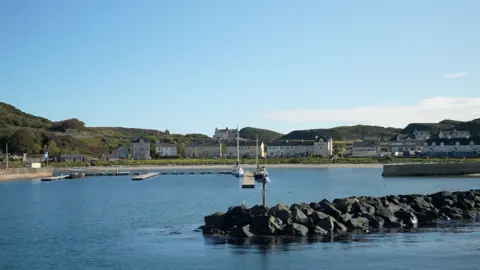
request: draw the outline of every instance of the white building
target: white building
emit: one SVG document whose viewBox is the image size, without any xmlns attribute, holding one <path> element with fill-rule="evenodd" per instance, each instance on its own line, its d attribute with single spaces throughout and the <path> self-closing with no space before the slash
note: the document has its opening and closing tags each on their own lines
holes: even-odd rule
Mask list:
<svg viewBox="0 0 480 270">
<path fill-rule="evenodd" d="M 443 130 L 439 132 L 439 138 L 442 139 L 465 138 L 468 138 L 472 136 L 468 130 L 458 130 L 454 129 L 452 130 Z"/>
<path fill-rule="evenodd" d="M 207 142 L 203 142 L 188 144 L 186 147 L 186 156 L 190 158 L 210 158 L 221 157 L 221 143 L 220 143 L 216 141 L 209 141 Z"/>
<path fill-rule="evenodd" d="M 239 144 L 239 155 L 240 157 L 251 158 L 255 158 L 258 153 L 259 158 L 260 157 L 265 157 L 265 152 L 264 143 L 262 142 L 258 142 L 258 149 L 256 149 L 256 141 L 252 140 L 248 140 L 250 141 L 240 141 Z M 227 143 L 226 144 L 226 148 L 225 155 L 228 157 L 236 157 L 237 155 L 237 145 L 236 141 L 231 141 Z"/>
<path fill-rule="evenodd" d="M 312 156 L 314 153 L 314 141 L 297 141 L 281 140 L 273 141 L 269 143 L 267 147 L 268 157 L 299 157 Z"/>
<path fill-rule="evenodd" d="M 332 138 L 327 137 L 323 135 L 319 136 L 316 136 L 314 143 L 314 148 L 313 155 L 316 156 L 331 157 L 333 154 L 333 142 Z"/>
<path fill-rule="evenodd" d="M 41 163 L 39 162 L 26 162 L 25 165 L 26 168 L 41 168 Z"/>
<path fill-rule="evenodd" d="M 473 137 L 471 138 L 463 138 L 441 139 L 434 139 L 425 141 L 423 149 L 423 153 L 425 156 L 454 157 L 459 157 L 480 156 L 480 137 Z"/>
<path fill-rule="evenodd" d="M 378 156 L 380 155 L 378 151 L 378 142 L 372 141 L 361 141 L 359 142 L 353 142 L 352 149 L 352 156 L 355 157 L 371 157 Z"/>
<path fill-rule="evenodd" d="M 424 141 L 430 138 L 431 136 L 431 135 L 430 131 L 426 131 L 418 130 L 415 129 L 412 133 L 408 134 L 398 134 L 397 137 L 397 141 L 411 141 L 415 140 L 419 141 L 422 140 Z"/>
<path fill-rule="evenodd" d="M 159 142 L 161 143 L 156 143 L 155 147 L 155 151 L 158 156 L 163 157 L 176 157 L 177 155 L 177 144 L 165 143 Z"/>
<path fill-rule="evenodd" d="M 213 138 L 217 140 L 227 141 L 232 140 L 236 140 L 237 136 L 238 129 L 229 129 L 228 127 L 224 129 L 219 129 L 215 128 L 215 132 Z"/>
<path fill-rule="evenodd" d="M 150 143 L 149 139 L 144 138 L 140 138 L 140 139 L 132 141 L 132 158 L 135 159 L 142 160 L 151 159 L 150 154 Z"/>
</svg>

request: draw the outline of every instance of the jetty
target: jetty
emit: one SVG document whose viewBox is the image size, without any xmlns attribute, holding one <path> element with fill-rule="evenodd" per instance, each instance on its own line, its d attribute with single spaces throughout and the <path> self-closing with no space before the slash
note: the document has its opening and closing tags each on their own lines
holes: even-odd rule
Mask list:
<svg viewBox="0 0 480 270">
<path fill-rule="evenodd" d="M 252 172 L 245 172 L 243 176 L 242 178 L 241 176 L 242 188 L 255 188 L 255 184 L 254 175 Z"/>
<path fill-rule="evenodd" d="M 150 173 L 142 174 L 132 177 L 132 180 L 136 181 L 145 180 L 159 175 L 160 173 L 157 172 L 154 172 Z"/>
<path fill-rule="evenodd" d="M 387 177 L 404 177 L 427 176 L 448 176 L 461 175 L 480 174 L 480 163 L 424 163 L 420 164 L 407 164 L 383 165 L 383 171 L 382 176 Z"/>
<path fill-rule="evenodd" d="M 353 232 L 363 233 L 372 230 L 379 231 L 384 228 L 394 230 L 410 229 L 420 227 L 431 227 L 446 226 L 460 220 L 466 221 L 478 219 L 480 206 L 480 189 L 454 192 L 442 191 L 427 195 L 414 194 L 400 195 L 390 195 L 381 197 L 361 196 L 335 199 L 331 202 L 325 199 L 318 202 L 302 203 L 296 203 L 289 206 L 281 203 L 269 208 L 262 205 L 256 205 L 248 209 L 245 204 L 228 208 L 227 212 L 217 212 L 204 217 L 205 224 L 202 229 L 204 235 L 223 237 L 244 238 L 255 236 L 306 236 L 333 238 Z"/>
<path fill-rule="evenodd" d="M 71 175 L 63 175 L 59 176 L 54 176 L 42 178 L 41 177 L 41 181 L 54 181 L 66 179 L 70 179 L 71 177 Z"/>
</svg>

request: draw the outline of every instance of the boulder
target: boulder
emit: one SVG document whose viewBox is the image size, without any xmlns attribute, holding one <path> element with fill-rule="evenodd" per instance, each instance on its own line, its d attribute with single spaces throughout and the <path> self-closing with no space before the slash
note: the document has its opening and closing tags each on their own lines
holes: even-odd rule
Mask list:
<svg viewBox="0 0 480 270">
<path fill-rule="evenodd" d="M 249 211 L 252 217 L 253 216 L 264 215 L 268 213 L 268 208 L 262 205 L 256 205 L 249 209 Z"/>
<path fill-rule="evenodd" d="M 324 218 L 331 217 L 331 216 L 324 213 L 323 212 L 315 211 L 315 213 L 314 211 L 310 217 L 312 220 L 316 222 L 318 220 Z"/>
<path fill-rule="evenodd" d="M 369 226 L 373 228 L 382 228 L 384 227 L 384 223 L 385 223 L 383 218 L 381 217 L 374 217 L 371 219 L 369 219 Z"/>
<path fill-rule="evenodd" d="M 316 221 L 315 225 L 329 232 L 333 232 L 334 228 L 334 222 L 336 222 L 336 221 L 333 217 L 329 216 L 325 218 L 322 218 Z"/>
<path fill-rule="evenodd" d="M 352 206 L 354 203 L 358 203 L 358 199 L 354 198 L 345 198 L 341 199 L 335 199 L 332 203 L 335 207 L 337 209 L 343 213 L 350 213 Z"/>
<path fill-rule="evenodd" d="M 474 201 L 469 199 L 465 197 L 460 198 L 459 196 L 458 200 L 455 205 L 458 208 L 464 210 L 470 210 L 474 209 L 475 206 L 475 202 Z"/>
<path fill-rule="evenodd" d="M 290 207 L 290 211 L 292 211 L 296 208 L 302 211 L 306 216 L 310 216 L 314 211 L 310 206 L 309 204 L 304 203 L 300 203 L 298 204 L 294 204 Z"/>
<path fill-rule="evenodd" d="M 376 208 L 375 212 L 375 216 L 379 216 L 380 217 L 384 220 L 386 224 L 397 221 L 397 219 L 392 211 L 388 208 L 383 206 L 384 205 L 378 205 L 380 206 Z"/>
<path fill-rule="evenodd" d="M 402 222 L 405 227 L 410 228 L 414 228 L 418 226 L 418 220 L 416 216 L 413 212 L 402 209 L 399 211 L 395 212 L 395 216 Z"/>
<path fill-rule="evenodd" d="M 335 220 L 334 219 L 333 225 L 334 223 L 334 232 L 337 233 L 342 233 L 347 232 L 347 227 L 343 224 Z"/>
<path fill-rule="evenodd" d="M 305 236 L 307 235 L 309 231 L 308 228 L 303 225 L 297 223 L 293 223 L 288 225 L 284 228 L 283 232 L 285 235 L 294 236 Z"/>
<path fill-rule="evenodd" d="M 299 207 L 295 207 L 291 208 L 291 218 L 293 222 L 300 224 L 304 224 L 307 222 L 308 218 L 304 213 Z"/>
<path fill-rule="evenodd" d="M 242 227 L 238 227 L 232 230 L 232 231 L 230 234 L 230 236 L 234 237 L 243 238 L 247 238 L 253 236 L 253 235 L 250 231 L 250 225 L 246 225 Z"/>
<path fill-rule="evenodd" d="M 462 216 L 463 216 L 464 219 L 474 219 L 476 216 L 478 212 L 476 211 L 471 210 L 469 211 L 464 211 Z"/>
<path fill-rule="evenodd" d="M 283 204 L 277 204 L 277 205 L 273 207 L 269 210 L 269 214 L 279 218 L 284 224 L 287 224 L 292 222 L 291 217 L 291 212 L 287 206 Z"/>
<path fill-rule="evenodd" d="M 422 212 L 433 207 L 430 203 L 426 201 L 424 197 L 414 197 L 410 205 L 411 205 L 412 209 L 416 211 L 417 212 Z"/>
<path fill-rule="evenodd" d="M 280 232 L 282 229 L 282 225 L 277 223 L 277 218 L 273 216 L 269 215 L 264 215 L 266 216 L 256 216 L 252 218 L 250 226 L 249 231 L 255 235 L 264 235 L 268 236 L 275 235 L 276 232 Z"/>
<path fill-rule="evenodd" d="M 447 191 L 442 191 L 431 195 L 432 204 L 437 208 L 441 208 L 441 207 L 446 205 L 451 206 L 455 203 L 456 199 L 456 196 L 451 193 Z"/>
<path fill-rule="evenodd" d="M 225 232 L 219 229 L 215 228 L 211 226 L 204 226 L 202 229 L 202 233 L 205 235 L 220 236 L 224 236 L 225 234 Z"/>
<path fill-rule="evenodd" d="M 344 224 L 348 224 L 346 223 L 353 217 L 350 214 L 346 213 L 347 214 L 343 214 L 339 217 L 338 221 Z"/>
<path fill-rule="evenodd" d="M 323 200 L 320 204 L 320 211 L 325 213 L 331 216 L 336 219 L 339 218 L 342 213 L 342 212 L 337 209 L 336 209 L 334 205 L 328 202 L 323 202 Z"/>
<path fill-rule="evenodd" d="M 369 220 L 366 218 L 360 217 L 355 218 L 349 219 L 347 223 L 346 224 L 348 229 L 351 230 L 363 230 L 368 229 L 369 224 Z"/>
<path fill-rule="evenodd" d="M 440 208 L 439 211 L 440 214 L 445 214 L 450 217 L 452 216 L 450 215 L 460 215 L 460 217 L 463 213 L 464 212 L 460 209 L 453 207 L 448 206 L 444 206 Z"/>
<path fill-rule="evenodd" d="M 366 203 L 356 202 L 352 204 L 351 214 L 355 216 L 369 216 L 374 215 L 375 211 L 375 207 Z"/>
<path fill-rule="evenodd" d="M 251 216 L 249 211 L 246 207 L 242 206 L 238 206 L 228 209 L 230 210 L 226 213 L 225 220 L 224 228 L 229 229 L 236 227 L 242 227 L 250 223 L 251 219 Z"/>
<path fill-rule="evenodd" d="M 217 229 L 221 229 L 224 227 L 225 219 L 225 213 L 219 212 L 217 212 L 210 215 L 204 217 L 205 226 L 212 227 Z"/>
<path fill-rule="evenodd" d="M 318 226 L 315 226 L 314 231 L 315 234 L 320 235 L 326 235 L 330 234 L 330 232 Z"/>
</svg>

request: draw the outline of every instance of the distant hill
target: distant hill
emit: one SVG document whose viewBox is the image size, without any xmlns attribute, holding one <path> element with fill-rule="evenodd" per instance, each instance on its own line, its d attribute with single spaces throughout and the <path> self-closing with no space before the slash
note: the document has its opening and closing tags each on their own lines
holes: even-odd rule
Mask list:
<svg viewBox="0 0 480 270">
<path fill-rule="evenodd" d="M 177 134 L 170 134 L 168 130 L 162 131 L 151 129 L 146 129 L 115 127 L 87 127 L 84 122 L 76 118 L 53 122 L 47 119 L 29 114 L 22 111 L 7 103 L 0 103 L 0 142 L 2 150 L 5 142 L 9 142 L 9 148 L 11 153 L 18 154 L 25 152 L 31 156 L 39 155 L 47 150 L 51 155 L 69 153 L 80 153 L 95 157 L 100 157 L 102 153 L 106 153 L 115 149 L 120 145 L 126 145 L 128 148 L 132 139 L 140 137 L 150 138 L 152 151 L 154 151 L 153 145 L 157 142 L 176 142 L 180 144 L 187 143 L 191 141 L 208 139 L 209 137 L 203 134 L 189 134 L 185 135 Z"/>
<path fill-rule="evenodd" d="M 379 136 L 383 138 L 390 138 L 396 135 L 401 129 L 395 128 L 388 128 L 377 126 L 359 125 L 354 126 L 341 126 L 328 129 L 321 129 L 299 130 L 293 131 L 282 137 L 279 139 L 300 140 L 310 140 L 314 139 L 316 135 L 323 135 L 331 137 L 334 140 L 348 140 L 363 139 L 364 136 Z"/>
<path fill-rule="evenodd" d="M 439 123 L 412 123 L 408 125 L 403 129 L 401 131 L 402 134 L 411 134 L 415 129 L 420 131 L 429 131 L 432 135 L 437 134 L 442 130 L 455 128 L 456 124 L 453 122 L 445 122 L 443 121 Z"/>
<path fill-rule="evenodd" d="M 242 138 L 254 140 L 258 134 L 259 141 L 260 140 L 272 140 L 277 139 L 283 136 L 283 134 L 270 130 L 251 127 L 245 127 L 240 130 L 239 135 Z"/>
<path fill-rule="evenodd" d="M 455 128 L 458 130 L 466 130 L 470 131 L 471 135 L 477 137 L 479 137 L 480 135 L 480 118 L 465 122 L 460 122 Z"/>
</svg>

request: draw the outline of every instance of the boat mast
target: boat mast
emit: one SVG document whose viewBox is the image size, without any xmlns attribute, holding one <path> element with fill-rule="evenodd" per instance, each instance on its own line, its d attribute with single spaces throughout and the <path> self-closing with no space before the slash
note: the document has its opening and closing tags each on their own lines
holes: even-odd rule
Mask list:
<svg viewBox="0 0 480 270">
<path fill-rule="evenodd" d="M 258 134 L 257 132 L 256 139 L 256 164 L 258 168 Z"/>
<path fill-rule="evenodd" d="M 237 163 L 240 164 L 239 151 L 239 135 L 238 124 L 237 127 L 237 132 L 236 130 L 237 136 Z"/>
</svg>

